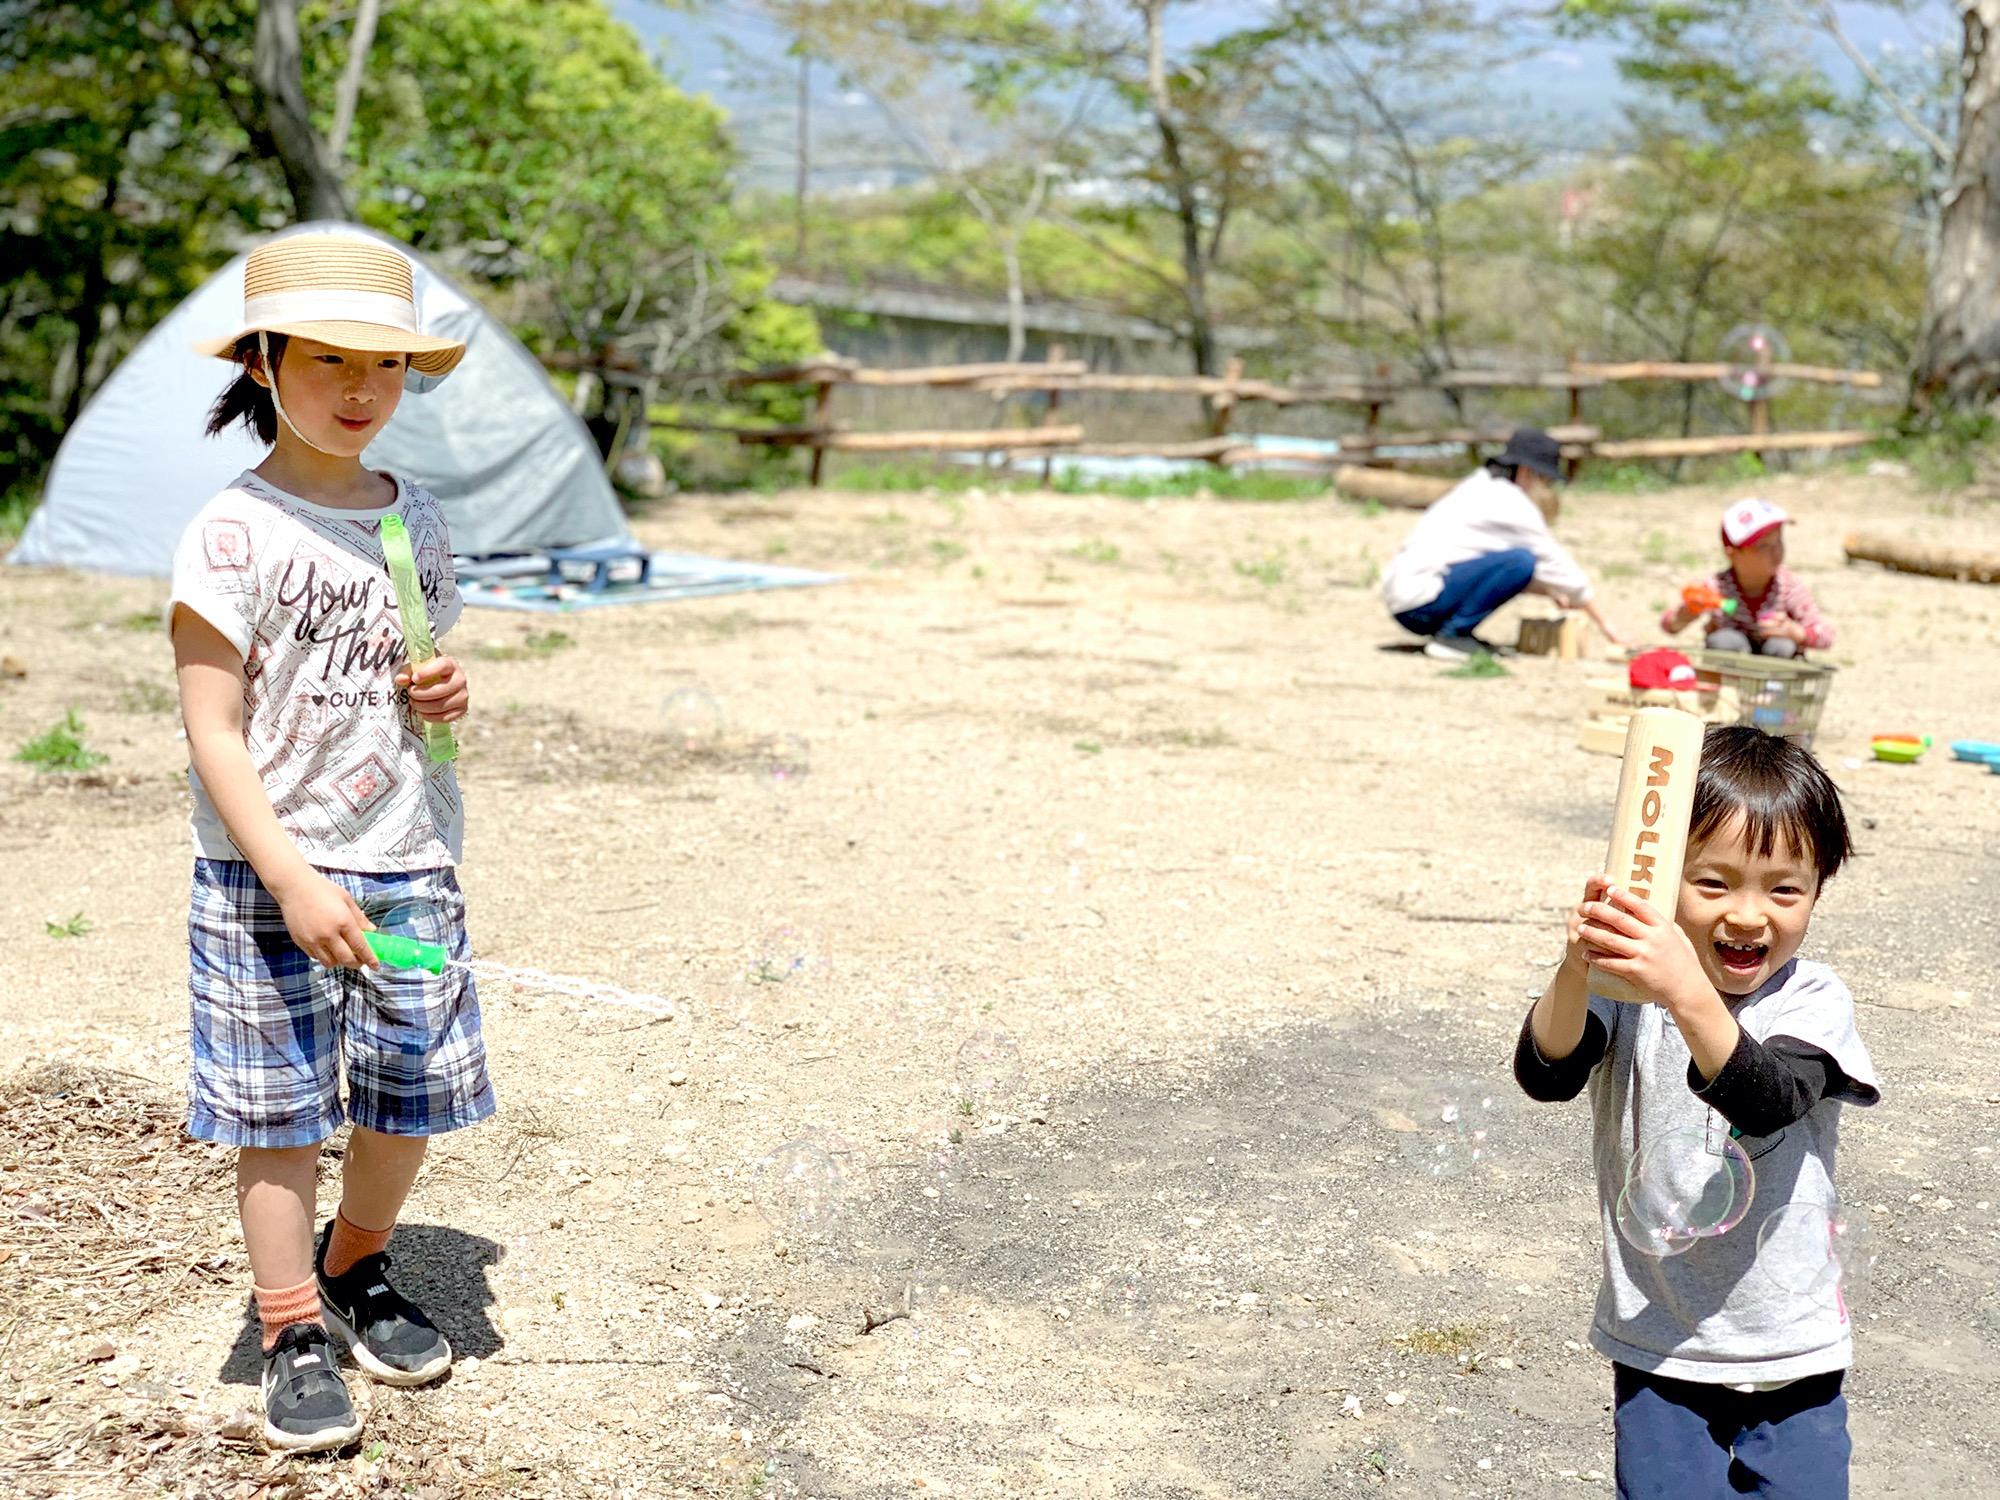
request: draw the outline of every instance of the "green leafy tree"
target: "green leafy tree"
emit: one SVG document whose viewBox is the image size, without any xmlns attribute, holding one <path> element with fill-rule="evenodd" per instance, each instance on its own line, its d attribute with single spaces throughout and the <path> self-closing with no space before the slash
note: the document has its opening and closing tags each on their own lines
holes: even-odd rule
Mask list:
<svg viewBox="0 0 2000 1500">
<path fill-rule="evenodd" d="M 1957 35 L 1902 67 L 1857 45 L 1831 0 L 1686 0 L 1668 7 L 1634 0 L 1565 0 L 1562 11 L 1572 25 L 1616 35 L 1627 44 L 1626 72 L 1720 131 L 1760 126 L 1775 109 L 1837 118 L 1850 127 L 1844 139 L 1850 158 L 1872 159 L 1907 184 L 1911 210 L 1923 218 L 1929 251 L 1921 324 L 1913 343 L 1911 395 L 1918 409 L 1979 408 L 2000 397 L 2000 304 L 1992 296 L 1992 268 L 2000 259 L 2000 192 L 1992 184 L 1992 163 L 2000 157 L 2000 0 L 1954 0 Z M 1853 78 L 1841 84 L 1824 64 L 1828 43 L 1843 56 Z M 1909 13 L 1920 8 L 1910 0 L 1878 0 L 1877 10 Z"/>
<path fill-rule="evenodd" d="M 361 220 L 403 236 L 489 289 L 497 308 L 535 347 L 591 354 L 613 341 L 639 353 L 652 373 L 693 362 L 797 357 L 819 344 L 811 318 L 766 305 L 770 273 L 728 207 L 734 153 L 718 112 L 674 88 L 599 0 L 447 0 L 345 11 L 282 0 L 145 0 L 117 7 L 0 0 L 0 454 L 32 486 L 83 402 L 119 356 L 246 237 L 302 213 L 352 207 Z M 313 164 L 342 170 L 333 203 Z"/>
<path fill-rule="evenodd" d="M 253 158 L 202 62 L 185 43 L 184 14 L 207 25 L 236 24 L 247 45 L 248 31 L 236 6 L 190 0 L 109 6 L 0 0 L 0 332 L 0 465 L 16 494 L 28 493 L 89 395 L 132 343 L 201 281 L 235 238 L 266 223 L 279 202 L 270 174 Z"/>
</svg>

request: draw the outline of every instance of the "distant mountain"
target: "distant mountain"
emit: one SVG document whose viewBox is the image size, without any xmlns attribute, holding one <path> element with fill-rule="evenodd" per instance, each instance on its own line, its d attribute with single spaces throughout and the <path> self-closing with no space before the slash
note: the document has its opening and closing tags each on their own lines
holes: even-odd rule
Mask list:
<svg viewBox="0 0 2000 1500">
<path fill-rule="evenodd" d="M 675 82 L 691 93 L 707 94 L 728 112 L 745 158 L 743 180 L 747 186 L 776 189 L 791 185 L 796 167 L 798 63 L 788 55 L 789 38 L 751 9 L 725 0 L 707 0 L 686 11 L 647 0 L 609 0 L 611 12 L 633 27 Z M 1609 150 L 1630 92 L 1619 76 L 1612 48 L 1527 32 L 1520 38 L 1528 56 L 1483 78 L 1492 101 L 1490 127 L 1549 142 L 1553 161 Z M 916 177 L 905 152 L 865 95 L 846 88 L 822 65 L 812 71 L 810 113 L 814 192 L 881 190 Z M 1956 35 L 1950 0 L 1923 0 L 1904 18 L 1873 4 L 1849 4 L 1839 7 L 1853 40 L 1871 53 L 1883 47 L 1908 49 Z M 1849 67 L 1828 42 L 1827 66 L 1838 73 Z"/>
</svg>

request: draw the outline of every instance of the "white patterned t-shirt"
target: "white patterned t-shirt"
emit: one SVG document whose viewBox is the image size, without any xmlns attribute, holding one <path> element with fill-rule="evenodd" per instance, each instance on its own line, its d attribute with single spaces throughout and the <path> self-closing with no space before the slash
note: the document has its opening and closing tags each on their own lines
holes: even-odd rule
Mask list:
<svg viewBox="0 0 2000 1500">
<path fill-rule="evenodd" d="M 167 620 L 180 605 L 205 619 L 243 655 L 246 681 L 244 716 L 247 749 L 282 828 L 312 865 L 352 871 L 389 872 L 454 866 L 462 850 L 462 806 L 452 763 L 429 760 L 419 718 L 393 680 L 405 661 L 403 632 L 380 541 L 379 522 L 389 513 L 401 514 L 409 534 L 435 637 L 442 637 L 461 614 L 445 517 L 433 495 L 398 478 L 394 502 L 371 509 L 332 508 L 305 501 L 247 471 L 201 509 L 177 545 Z M 192 834 L 200 857 L 243 859 L 192 766 Z"/>
</svg>

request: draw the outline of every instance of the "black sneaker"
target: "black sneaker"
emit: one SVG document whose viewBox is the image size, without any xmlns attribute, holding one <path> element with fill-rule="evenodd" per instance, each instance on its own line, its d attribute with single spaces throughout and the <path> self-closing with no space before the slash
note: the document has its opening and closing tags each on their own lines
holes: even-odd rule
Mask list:
<svg viewBox="0 0 2000 1500">
<path fill-rule="evenodd" d="M 389 1255 L 384 1251 L 363 1258 L 342 1275 L 330 1278 L 323 1267 L 332 1227 L 330 1220 L 321 1233 L 315 1256 L 315 1271 L 328 1325 L 343 1337 L 360 1367 L 381 1383 L 402 1387 L 422 1385 L 441 1377 L 451 1365 L 451 1351 L 448 1342 L 420 1309 L 396 1292 L 388 1283 Z"/>
<path fill-rule="evenodd" d="M 263 1432 L 268 1447 L 286 1452 L 319 1452 L 337 1449 L 359 1438 L 363 1425 L 339 1372 L 335 1352 L 324 1328 L 316 1324 L 293 1324 L 284 1329 L 271 1350 L 264 1357 L 261 1386 L 265 1414 Z"/>
</svg>

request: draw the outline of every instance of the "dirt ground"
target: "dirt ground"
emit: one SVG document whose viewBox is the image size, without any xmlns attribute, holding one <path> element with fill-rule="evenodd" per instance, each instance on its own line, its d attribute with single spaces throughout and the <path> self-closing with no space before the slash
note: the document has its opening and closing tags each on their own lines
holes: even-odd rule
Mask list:
<svg viewBox="0 0 2000 1500">
<path fill-rule="evenodd" d="M 0 1487 L 19 1495 L 985 1496 L 1563 1496 L 1610 1492 L 1609 1370 L 1584 1344 L 1598 1255 L 1582 1106 L 1529 1109 L 1506 1071 L 1521 1014 L 1560 949 L 1560 912 L 1601 857 L 1617 763 L 1576 748 L 1593 663 L 1517 660 L 1504 680 L 1456 679 L 1400 650 L 1372 583 L 1412 518 L 1343 504 L 804 493 L 671 501 L 639 525 L 656 545 L 838 570 L 841 585 L 547 618 L 471 609 L 447 644 L 469 662 L 467 890 L 478 952 L 668 997 L 672 1019 L 492 983 L 481 987 L 500 1115 L 436 1145 L 395 1246 L 398 1278 L 450 1334 L 461 1362 L 431 1391 L 374 1391 L 370 1434 L 333 1459 L 269 1461 L 236 1436 L 257 1375 L 225 1157 L 175 1137 L 186 1050 L 184 767 L 156 581 L 0 569 L 0 646 L 28 675 L 0 680 L 0 742 L 8 751 L 76 706 L 103 766 L 67 776 L 0 762 L 0 1257 Z M 1856 991 L 1885 1101 L 1847 1116 L 1840 1175 L 1882 1255 L 1856 1303 L 1855 1493 L 1871 1497 L 1992 1495 L 2000 1379 L 1999 777 L 1948 759 L 1949 738 L 2000 738 L 2000 590 L 1842 565 L 1839 536 L 1856 523 L 2000 548 L 2000 512 L 1916 493 L 1905 479 L 1824 473 L 1762 487 L 1797 515 L 1792 557 L 1842 634 L 1819 751 L 1848 795 L 1862 856 L 1826 893 L 1808 942 Z M 1630 631 L 1644 634 L 1677 584 L 1710 568 L 1719 488 L 1633 498 L 1576 493 L 1561 529 Z M 721 706 L 717 740 L 681 743 L 667 701 L 697 685 Z M 1863 761 L 1871 733 L 1934 733 L 1941 747 L 1908 769 Z M 1426 1127 L 1444 1097 L 1489 1130 L 1478 1158 Z"/>
</svg>

